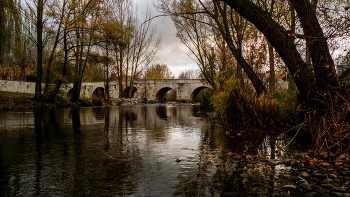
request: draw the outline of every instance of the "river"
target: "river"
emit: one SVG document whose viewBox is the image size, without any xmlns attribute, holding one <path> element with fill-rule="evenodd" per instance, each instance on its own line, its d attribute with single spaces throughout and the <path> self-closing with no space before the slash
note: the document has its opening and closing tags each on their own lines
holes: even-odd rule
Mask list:
<svg viewBox="0 0 350 197">
<path fill-rule="evenodd" d="M 255 137 L 251 142 L 242 144 L 242 140 L 230 137 L 201 113 L 198 106 L 192 105 L 177 106 L 167 105 L 137 105 L 133 106 L 72 108 L 74 109 L 45 109 L 34 111 L 0 111 L 0 196 L 161 196 L 239 196 L 252 189 L 244 182 L 245 178 L 240 171 L 235 175 L 242 159 L 241 153 L 251 150 L 252 154 L 258 154 L 264 157 L 275 159 L 277 152 L 274 148 L 276 141 L 263 138 Z M 273 180 L 282 171 L 289 170 L 282 166 L 266 167 L 256 161 L 253 173 L 258 173 L 257 177 L 269 177 L 258 181 L 260 185 L 255 185 L 259 193 L 268 195 L 274 192 L 276 184 Z"/>
</svg>

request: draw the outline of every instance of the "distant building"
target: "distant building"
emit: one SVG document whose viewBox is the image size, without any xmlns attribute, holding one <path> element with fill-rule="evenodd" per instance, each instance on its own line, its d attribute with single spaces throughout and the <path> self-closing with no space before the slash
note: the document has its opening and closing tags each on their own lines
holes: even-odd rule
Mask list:
<svg viewBox="0 0 350 197">
<path fill-rule="evenodd" d="M 276 90 L 282 91 L 283 90 L 287 90 L 288 88 L 289 81 L 288 80 L 287 73 L 276 73 L 275 76 Z M 270 76 L 270 72 L 268 71 L 265 73 L 260 73 L 259 75 L 262 80 L 265 84 L 268 84 L 268 81 Z"/>
</svg>

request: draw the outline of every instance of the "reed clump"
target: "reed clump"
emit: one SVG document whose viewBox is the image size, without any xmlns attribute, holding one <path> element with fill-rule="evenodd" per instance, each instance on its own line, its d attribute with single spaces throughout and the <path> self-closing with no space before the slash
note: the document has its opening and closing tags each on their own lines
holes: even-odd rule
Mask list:
<svg viewBox="0 0 350 197">
<path fill-rule="evenodd" d="M 307 132 L 311 137 L 312 141 L 312 153 L 316 155 L 321 155 L 328 158 L 332 161 L 341 155 L 350 154 L 350 103 L 348 98 L 340 95 L 330 95 L 330 92 L 329 95 L 322 95 L 324 99 L 317 100 L 317 103 L 321 106 L 323 106 L 322 110 L 313 107 L 308 106 L 307 112 L 305 115 L 305 125 Z"/>
<path fill-rule="evenodd" d="M 214 98 L 214 106 L 217 113 L 225 130 L 230 131 L 252 128 L 273 131 L 279 131 L 286 127 L 285 123 L 288 116 L 294 113 L 290 104 L 288 105 L 282 104 L 282 99 L 277 99 L 272 96 L 265 94 L 258 96 L 254 94 L 252 89 L 248 88 L 238 88 L 234 85 L 231 85 L 232 88 L 221 91 Z"/>
<path fill-rule="evenodd" d="M 257 96 L 252 89 L 246 88 L 237 88 L 236 83 L 232 82 L 227 85 L 231 88 L 220 91 L 213 98 L 214 107 L 223 127 L 227 131 L 232 132 L 240 130 L 250 130 L 252 129 L 271 132 L 269 134 L 286 131 L 293 136 L 300 139 L 309 139 L 303 142 L 311 146 L 310 153 L 314 155 L 322 155 L 323 158 L 327 158 L 333 162 L 341 156 L 347 155 L 347 160 L 350 152 L 350 102 L 347 97 L 332 94 L 326 95 L 319 95 L 320 100 L 308 100 L 305 105 L 297 104 L 296 94 L 288 92 L 282 92 L 276 93 L 272 96 L 267 94 Z"/>
</svg>

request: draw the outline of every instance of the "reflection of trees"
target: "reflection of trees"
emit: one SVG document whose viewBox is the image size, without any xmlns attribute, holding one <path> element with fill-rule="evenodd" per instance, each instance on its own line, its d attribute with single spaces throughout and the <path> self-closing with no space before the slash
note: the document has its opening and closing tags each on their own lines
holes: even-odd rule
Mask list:
<svg viewBox="0 0 350 197">
<path fill-rule="evenodd" d="M 230 134 L 233 136 L 228 136 L 227 141 L 228 145 L 227 150 L 232 151 L 230 152 L 236 156 L 224 156 L 225 163 L 228 162 L 233 164 L 231 171 L 229 171 L 225 177 L 223 192 L 231 192 L 238 196 L 250 196 L 256 194 L 272 194 L 274 191 L 274 184 L 269 181 L 272 180 L 273 170 L 259 159 L 270 155 L 271 158 L 275 158 L 275 137 L 271 137 L 265 132 L 256 130 L 247 132 L 241 131 L 238 136 L 237 133 Z M 248 155 L 253 155 L 257 158 L 249 158 Z"/>
<path fill-rule="evenodd" d="M 166 112 L 170 118 L 166 120 L 158 118 L 156 111 L 156 106 L 128 106 L 126 107 L 107 107 L 95 109 L 91 108 L 61 109 L 41 111 L 36 116 L 35 124 L 38 129 L 37 134 L 30 139 L 23 137 L 24 144 L 22 152 L 30 152 L 25 160 L 19 157 L 11 158 L 14 163 L 24 163 L 26 170 L 38 173 L 23 176 L 23 172 L 18 172 L 18 187 L 25 187 L 31 188 L 32 196 L 45 196 L 45 194 L 52 194 L 52 188 L 56 188 L 54 193 L 60 196 L 126 196 L 134 193 L 141 175 L 146 175 L 147 165 L 154 165 L 147 163 L 149 159 L 144 160 L 144 154 L 139 145 L 148 146 L 147 142 L 140 142 L 140 139 L 150 140 L 150 147 L 161 141 L 167 141 L 170 128 L 192 126 L 194 120 L 203 121 L 199 119 L 190 119 L 191 107 L 168 107 Z M 192 167 L 184 169 L 182 174 L 187 176 L 189 170 L 196 174 L 186 180 L 183 187 L 199 189 L 200 188 L 215 193 L 218 189 L 212 189 L 214 183 L 211 178 L 213 175 L 217 179 L 225 179 L 225 173 L 230 173 L 223 169 L 225 161 L 209 155 L 210 151 L 225 146 L 230 146 L 223 139 L 218 129 L 214 127 L 205 127 L 208 132 L 204 133 L 200 158 L 205 164 L 200 163 L 200 168 L 197 172 L 196 164 Z M 90 122 L 84 125 L 84 120 L 91 120 L 96 114 L 100 117 L 104 117 L 104 121 Z M 216 175 L 211 174 L 207 178 L 199 172 L 212 172 Z M 32 180 L 24 186 L 23 179 Z M 193 192 L 191 196 L 201 196 Z M 198 179 L 192 180 L 198 173 Z M 34 183 L 37 183 L 37 187 L 33 189 Z M 28 149 L 28 144 L 34 144 Z M 37 194 L 32 192 L 37 188 Z M 72 122 L 65 122 L 68 118 Z M 183 165 L 184 161 L 177 164 Z M 182 189 L 177 190 L 184 193 Z M 16 141 L 16 145 L 21 143 Z M 181 180 L 186 179 L 182 176 Z M 204 194 L 204 192 L 197 193 Z"/>
<path fill-rule="evenodd" d="M 95 118 L 98 120 L 102 120 L 104 119 L 106 114 L 106 109 L 108 108 L 104 107 L 94 107 L 92 110 Z"/>
<path fill-rule="evenodd" d="M 261 132 L 257 132 L 253 134 L 248 134 L 248 132 L 243 132 L 238 135 L 232 133 L 231 136 L 222 131 L 222 129 L 207 122 L 205 125 L 201 141 L 200 148 L 198 168 L 194 175 L 186 176 L 180 176 L 180 174 L 189 174 L 188 169 L 182 169 L 186 172 L 179 173 L 177 189 L 175 196 L 223 196 L 224 193 L 231 196 L 250 196 L 254 194 L 269 194 L 274 192 L 273 173 L 275 169 L 270 167 L 264 163 L 261 163 L 260 159 L 256 158 L 249 160 L 245 155 L 251 154 L 258 156 L 265 156 L 270 153 L 271 158 L 275 158 L 275 150 L 276 141 L 274 137 L 269 137 Z"/>
<path fill-rule="evenodd" d="M 132 109 L 124 108 L 119 108 L 117 112 L 119 115 L 119 121 L 114 122 L 115 126 L 111 124 L 110 116 L 113 112 L 112 108 L 106 107 L 101 110 L 91 110 L 90 113 L 83 113 L 77 109 L 72 111 L 72 118 L 74 137 L 74 141 L 73 146 L 74 150 L 74 171 L 72 172 L 74 176 L 72 182 L 74 186 L 72 193 L 73 196 L 84 196 L 88 194 L 95 196 L 105 195 L 107 190 L 109 195 L 124 195 L 133 191 L 136 186 L 136 176 L 141 169 L 142 171 L 140 154 L 139 152 L 136 139 L 129 139 L 134 136 L 127 134 L 126 130 L 130 129 L 130 125 L 138 118 Z M 100 116 L 104 115 L 104 124 L 86 125 L 81 125 L 80 120 L 85 118 L 81 115 L 92 116 L 91 112 L 96 116 L 96 112 Z M 72 155 L 68 159 L 72 160 Z"/>
<path fill-rule="evenodd" d="M 171 127 L 181 122 L 181 117 L 177 117 L 177 110 L 179 110 L 175 107 L 168 107 L 165 105 L 158 105 L 160 106 L 155 106 L 155 115 L 153 109 L 154 108 L 148 108 L 147 121 L 146 119 L 148 128 L 150 131 L 149 136 L 149 140 L 162 141 L 167 141 L 168 139 L 168 131 L 165 129 L 170 126 Z M 149 124 L 152 122 L 154 124 Z"/>
<path fill-rule="evenodd" d="M 7 161 L 9 160 L 3 159 L 4 158 L 6 158 L 6 148 L 3 144 L 2 141 L 4 139 L 0 139 L 0 159 L 1 157 L 0 162 L 0 193 L 4 195 L 5 196 L 10 196 L 8 189 L 6 188 L 10 178 L 12 178 L 11 177 L 8 172 L 10 172 L 10 162 Z M 14 194 L 10 195 L 13 196 L 14 196 Z M 1 114 L 0 116 L 1 118 Z"/>
<path fill-rule="evenodd" d="M 135 122 L 137 116 L 133 110 L 119 114 L 119 109 L 108 108 L 104 109 L 105 124 L 92 124 L 84 125 L 82 121 L 89 117 L 94 116 L 94 110 L 85 108 L 76 108 L 71 110 L 63 109 L 47 109 L 35 111 L 32 123 L 36 128 L 14 128 L 10 135 L 0 134 L 0 158 L 0 177 L 0 195 L 15 196 L 21 193 L 30 196 L 48 196 L 53 193 L 60 196 L 117 196 L 130 195 L 135 189 L 139 174 L 142 169 L 142 159 L 140 155 L 139 145 L 136 132 L 125 133 L 125 129 L 130 129 L 130 123 L 126 126 L 125 122 Z M 118 130 L 119 121 L 110 119 L 112 112 L 122 117 L 124 127 L 122 132 Z M 21 116 L 17 123 L 24 121 Z M 68 118 L 72 122 L 64 122 Z"/>
<path fill-rule="evenodd" d="M 187 114 L 184 116 L 177 116 L 178 108 L 176 107 L 170 107 L 167 109 L 169 114 L 170 114 L 170 118 L 177 119 L 184 118 L 188 117 L 188 114 Z"/>
<path fill-rule="evenodd" d="M 36 168 L 35 173 L 35 182 L 34 187 L 36 195 L 36 196 L 40 196 L 41 188 L 41 175 L 43 167 L 42 162 L 42 122 L 41 113 L 37 111 L 35 111 L 34 114 L 34 119 L 36 142 L 36 146 L 35 150 L 36 154 L 35 163 Z"/>
<path fill-rule="evenodd" d="M 169 118 L 167 114 L 167 107 L 162 105 L 163 106 L 157 106 L 156 109 L 156 113 L 160 119 L 164 119 L 165 120 Z"/>
<path fill-rule="evenodd" d="M 105 122 L 104 128 L 105 136 L 105 144 L 104 142 L 105 151 L 108 151 L 110 146 L 109 141 L 109 134 L 110 118 L 110 113 L 111 109 L 109 108 L 110 107 L 106 108 L 104 112 Z"/>
<path fill-rule="evenodd" d="M 267 136 L 268 135 L 264 132 L 258 131 L 254 131 L 248 132 L 242 131 L 239 133 L 234 132 L 227 136 L 228 144 L 230 144 L 229 150 L 237 154 L 249 154 L 256 155 L 258 152 L 259 148 L 261 148 L 261 145 L 266 138 Z"/>
<path fill-rule="evenodd" d="M 131 128 L 134 127 L 134 123 L 137 119 L 137 115 L 133 108 L 131 107 L 121 107 L 120 110 L 120 115 L 121 121 L 120 119 L 120 124 L 125 124 L 125 128 L 128 128 L 130 126 Z"/>
<path fill-rule="evenodd" d="M 84 192 L 85 188 L 86 190 L 84 182 L 86 181 L 82 175 L 83 175 L 85 170 L 84 159 L 86 159 L 82 156 L 83 148 L 83 136 L 81 131 L 80 112 L 79 108 L 73 108 L 71 111 L 72 123 L 73 131 L 74 149 L 75 159 L 74 157 L 75 164 L 73 180 L 73 196 L 80 196 L 84 195 L 85 191 Z"/>
<path fill-rule="evenodd" d="M 191 112 L 192 116 L 197 117 L 205 117 L 207 112 L 203 110 L 201 110 L 199 105 L 193 105 L 191 108 Z"/>
<path fill-rule="evenodd" d="M 178 108 L 176 107 L 168 107 L 165 105 L 159 105 L 161 106 L 156 106 L 156 113 L 159 118 L 165 120 L 167 120 L 171 118 L 177 118 L 177 112 Z M 187 115 L 186 116 L 187 118 Z"/>
<path fill-rule="evenodd" d="M 179 184 L 177 186 L 176 196 L 221 196 L 221 192 L 223 186 L 218 183 L 224 183 L 227 176 L 227 172 L 225 168 L 226 159 L 217 153 L 225 146 L 225 139 L 221 129 L 213 125 L 208 122 L 204 122 L 203 131 L 199 147 L 200 153 L 199 158 L 198 168 L 194 175 L 188 176 L 179 176 L 178 179 Z M 188 174 L 188 169 L 184 169 L 186 174 Z"/>
<path fill-rule="evenodd" d="M 140 153 L 137 140 L 135 135 L 129 134 L 129 129 L 133 127 L 134 123 L 137 119 L 137 116 L 133 108 L 129 107 L 120 107 L 118 113 L 119 111 L 119 119 L 116 123 L 116 133 L 112 134 L 112 130 L 108 129 L 110 125 L 109 118 L 110 111 L 106 112 L 105 130 L 106 142 L 108 142 L 108 149 L 105 148 L 105 153 L 106 155 L 103 159 L 103 167 L 105 176 L 103 182 L 107 183 L 105 187 L 109 190 L 115 192 L 109 192 L 110 195 L 123 195 L 130 194 L 130 191 L 133 191 L 136 186 L 137 179 L 137 175 L 142 169 L 141 163 L 142 159 Z M 110 143 L 111 140 L 115 143 Z"/>
</svg>

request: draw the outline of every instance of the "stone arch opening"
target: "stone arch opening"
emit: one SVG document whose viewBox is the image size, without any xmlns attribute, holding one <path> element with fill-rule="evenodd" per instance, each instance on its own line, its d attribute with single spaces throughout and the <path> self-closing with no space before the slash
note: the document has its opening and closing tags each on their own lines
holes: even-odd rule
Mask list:
<svg viewBox="0 0 350 197">
<path fill-rule="evenodd" d="M 125 98 L 134 98 L 136 91 L 137 93 L 137 88 L 133 86 L 134 87 L 129 86 L 125 88 L 123 92 Z M 130 91 L 131 87 L 132 89 L 130 93 Z"/>
<path fill-rule="evenodd" d="M 197 98 L 198 94 L 204 89 L 205 89 L 209 88 L 205 86 L 202 86 L 197 88 L 192 92 L 191 97 L 191 101 L 195 102 L 198 101 Z"/>
<path fill-rule="evenodd" d="M 97 88 L 93 91 L 92 98 L 94 100 L 104 100 L 104 89 L 103 87 L 99 87 Z"/>
<path fill-rule="evenodd" d="M 165 87 L 161 89 L 156 93 L 156 101 L 159 102 L 173 101 L 176 100 L 177 96 L 177 94 L 175 90 L 169 87 Z"/>
</svg>

